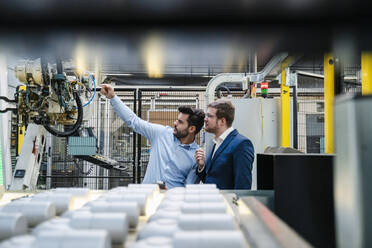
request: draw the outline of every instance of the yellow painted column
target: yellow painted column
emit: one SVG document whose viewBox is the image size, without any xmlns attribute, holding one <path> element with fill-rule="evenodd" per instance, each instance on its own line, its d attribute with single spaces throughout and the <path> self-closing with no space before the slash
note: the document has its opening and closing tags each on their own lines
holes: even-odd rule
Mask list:
<svg viewBox="0 0 372 248">
<path fill-rule="evenodd" d="M 286 83 L 286 68 L 288 67 L 289 61 L 285 60 L 281 65 L 281 146 L 284 147 L 290 147 L 290 87 L 285 85 Z"/>
<path fill-rule="evenodd" d="M 333 105 L 335 90 L 335 84 L 334 61 L 334 57 L 330 54 L 325 54 L 324 59 L 324 110 L 325 140 L 325 153 L 329 154 L 334 153 L 334 147 L 333 126 Z"/>
<path fill-rule="evenodd" d="M 362 93 L 363 95 L 367 95 L 372 94 L 372 52 L 362 52 L 361 66 L 362 86 Z"/>
<path fill-rule="evenodd" d="M 21 150 L 22 145 L 24 140 L 25 132 L 25 126 L 20 126 L 22 127 L 18 127 L 18 154 L 16 155 L 19 155 Z"/>
<path fill-rule="evenodd" d="M 17 136 L 18 142 L 18 154 L 16 155 L 19 155 L 21 150 L 21 148 L 23 144 L 25 134 L 25 130 L 26 130 L 25 126 L 20 126 L 22 127 L 18 127 L 18 132 Z M 26 86 L 23 85 L 19 87 L 19 90 L 26 90 Z"/>
</svg>

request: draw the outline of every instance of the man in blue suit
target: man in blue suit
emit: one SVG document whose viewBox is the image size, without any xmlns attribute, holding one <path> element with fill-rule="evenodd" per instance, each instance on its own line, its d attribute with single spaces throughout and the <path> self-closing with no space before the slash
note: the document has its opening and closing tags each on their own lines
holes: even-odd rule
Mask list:
<svg viewBox="0 0 372 248">
<path fill-rule="evenodd" d="M 234 119 L 235 109 L 231 102 L 227 100 L 219 100 L 208 105 L 208 110 L 204 120 L 205 124 L 205 130 L 215 135 L 213 140 L 214 144 L 212 151 L 205 161 L 205 155 L 203 149 L 198 149 L 195 154 L 195 158 L 198 166 L 196 172 L 203 183 L 209 183 L 216 184 L 219 189 L 251 189 L 252 179 L 252 166 L 254 159 L 254 149 L 250 140 L 239 133 L 232 125 Z"/>
</svg>

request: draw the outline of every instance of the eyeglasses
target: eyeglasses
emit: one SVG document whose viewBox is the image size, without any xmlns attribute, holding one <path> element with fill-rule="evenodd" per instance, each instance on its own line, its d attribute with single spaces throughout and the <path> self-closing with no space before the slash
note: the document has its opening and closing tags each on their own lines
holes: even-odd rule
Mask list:
<svg viewBox="0 0 372 248">
<path fill-rule="evenodd" d="M 215 116 L 216 118 L 216 115 L 208 114 L 206 114 L 206 117 L 210 119 L 214 118 Z"/>
</svg>

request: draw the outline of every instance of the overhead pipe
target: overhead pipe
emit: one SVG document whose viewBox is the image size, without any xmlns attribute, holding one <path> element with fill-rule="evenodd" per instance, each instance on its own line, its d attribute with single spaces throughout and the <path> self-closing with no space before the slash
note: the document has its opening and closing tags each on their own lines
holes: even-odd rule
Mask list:
<svg viewBox="0 0 372 248">
<path fill-rule="evenodd" d="M 253 73 L 222 73 L 215 76 L 210 80 L 207 86 L 206 91 L 205 98 L 206 96 L 206 101 L 205 110 L 207 110 L 207 106 L 214 101 L 215 92 L 218 86 L 224 83 L 242 83 L 243 89 L 245 83 L 250 82 L 260 82 L 264 81 L 265 77 L 278 65 L 284 60 L 288 57 L 288 53 L 281 53 L 270 60 L 267 64 L 262 71 Z M 212 139 L 212 134 L 207 132 L 204 135 L 204 142 L 203 146 L 207 153 L 209 153 L 212 147 L 209 141 Z"/>
<path fill-rule="evenodd" d="M 267 64 L 262 71 L 253 73 L 222 73 L 215 76 L 210 80 L 207 86 L 206 91 L 206 107 L 210 103 L 214 101 L 214 97 L 216 88 L 221 84 L 226 83 L 243 83 L 246 78 L 251 82 L 260 82 L 264 81 L 265 77 L 279 64 L 286 58 L 288 57 L 288 53 L 281 53 L 270 60 Z"/>
</svg>

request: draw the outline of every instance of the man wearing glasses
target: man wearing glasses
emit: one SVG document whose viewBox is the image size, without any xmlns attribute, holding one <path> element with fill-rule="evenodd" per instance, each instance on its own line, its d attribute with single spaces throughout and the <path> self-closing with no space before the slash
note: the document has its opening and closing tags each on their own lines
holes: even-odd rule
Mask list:
<svg viewBox="0 0 372 248">
<path fill-rule="evenodd" d="M 198 165 L 196 173 L 202 181 L 204 183 L 216 184 L 219 189 L 251 189 L 252 179 L 252 166 L 254 159 L 254 149 L 250 140 L 239 133 L 232 125 L 234 119 L 235 109 L 231 102 L 227 100 L 219 100 L 208 105 L 208 110 L 205 119 L 205 130 L 215 135 L 213 140 L 214 144 L 212 151 L 205 160 L 204 152 L 201 148 L 196 151 L 195 158 Z"/>
<path fill-rule="evenodd" d="M 199 147 L 195 142 L 195 137 L 203 127 L 205 114 L 202 110 L 197 109 L 193 110 L 190 106 L 180 106 L 178 109 L 180 112 L 177 119 L 174 123 L 174 128 L 148 122 L 141 119 L 130 109 L 115 95 L 114 90 L 110 85 L 101 84 L 101 93 L 108 98 L 115 111 L 126 124 L 136 132 L 146 137 L 151 143 L 151 149 L 149 161 L 143 182 L 141 183 L 155 183 L 162 181 L 168 189 L 175 187 L 183 186 L 188 183 L 194 183 L 200 180 L 195 173 L 196 168 L 195 153 Z"/>
</svg>

